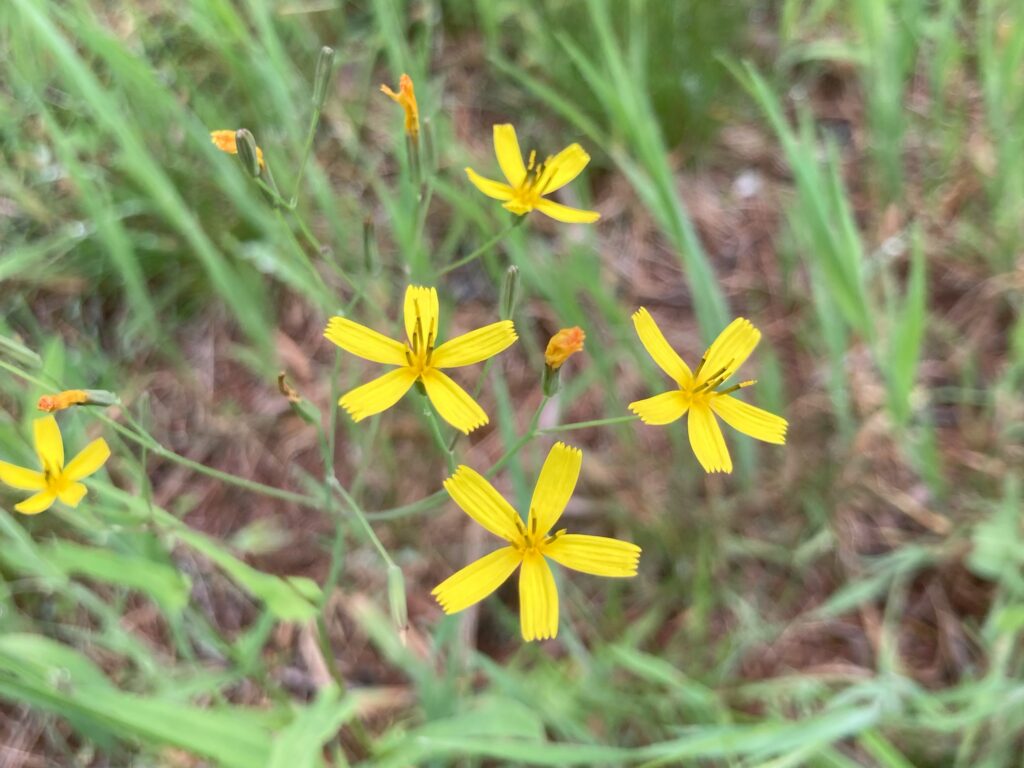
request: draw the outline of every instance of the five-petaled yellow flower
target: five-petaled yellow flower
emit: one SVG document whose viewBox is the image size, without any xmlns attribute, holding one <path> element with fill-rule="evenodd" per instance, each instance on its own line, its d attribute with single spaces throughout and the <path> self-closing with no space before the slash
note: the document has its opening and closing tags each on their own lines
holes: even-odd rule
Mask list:
<svg viewBox="0 0 1024 768">
<path fill-rule="evenodd" d="M 599 212 L 577 209 L 543 198 L 571 182 L 588 164 L 590 157 L 579 144 L 574 143 L 554 156 L 538 164 L 536 151 L 531 151 L 528 164 L 524 164 L 515 129 L 511 124 L 498 124 L 493 127 L 495 151 L 499 165 L 508 183 L 499 182 L 480 176 L 471 168 L 465 168 L 469 180 L 485 195 L 503 202 L 503 207 L 520 217 L 533 210 L 537 210 L 558 221 L 570 223 L 593 223 L 600 218 Z"/>
<path fill-rule="evenodd" d="M 552 448 L 542 468 L 534 491 L 526 525 L 515 510 L 483 476 L 463 464 L 443 485 L 461 509 L 487 530 L 506 541 L 507 545 L 485 556 L 454 574 L 431 591 L 446 614 L 456 613 L 486 598 L 520 566 L 519 589 L 521 632 L 525 641 L 548 639 L 557 636 L 559 616 L 557 588 L 547 558 L 578 571 L 601 576 L 622 578 L 636 576 L 641 549 L 634 544 L 606 537 L 566 533 L 564 529 L 549 533 L 559 519 L 575 488 L 582 462 L 582 451 L 558 442 Z"/>
<path fill-rule="evenodd" d="M 717 389 L 730 378 L 750 355 L 760 340 L 762 334 L 747 320 L 741 317 L 735 320 L 723 331 L 706 351 L 694 373 L 671 347 L 647 310 L 641 307 L 632 317 L 638 335 L 645 348 L 661 369 L 676 381 L 678 389 L 629 404 L 629 408 L 646 424 L 661 425 L 673 422 L 688 413 L 688 430 L 690 443 L 698 460 L 706 472 L 732 472 L 732 462 L 721 430 L 716 420 L 715 415 L 740 432 L 769 443 L 784 444 L 787 426 L 785 419 L 732 397 L 732 392 L 757 382 L 753 380 L 744 381 L 722 390 Z"/>
<path fill-rule="evenodd" d="M 439 304 L 436 290 L 432 287 L 409 286 L 405 293 L 404 318 L 408 343 L 397 341 L 344 317 L 331 317 L 324 336 L 346 351 L 373 362 L 400 366 L 386 374 L 343 395 L 338 403 L 357 422 L 391 407 L 418 381 L 442 418 L 458 430 L 467 433 L 488 423 L 487 415 L 471 396 L 441 370 L 479 363 L 501 352 L 515 342 L 517 337 L 512 320 L 499 321 L 470 332 L 437 346 Z"/>
<path fill-rule="evenodd" d="M 43 470 L 36 471 L 0 461 L 0 481 L 16 489 L 36 491 L 34 495 L 14 506 L 15 510 L 25 514 L 36 514 L 45 511 L 58 499 L 71 507 L 76 507 L 87 493 L 87 487 L 79 481 L 97 471 L 109 459 L 110 451 L 105 439 L 99 438 L 90 443 L 65 466 L 63 441 L 56 420 L 52 415 L 34 420 L 34 440 L 36 452 Z"/>
<path fill-rule="evenodd" d="M 399 83 L 399 89 L 397 93 L 384 83 L 380 87 L 380 91 L 389 97 L 402 107 L 405 115 L 404 127 L 408 136 L 414 140 L 418 140 L 419 130 L 419 124 L 418 107 L 415 95 L 413 82 L 409 74 L 402 74 Z"/>
</svg>

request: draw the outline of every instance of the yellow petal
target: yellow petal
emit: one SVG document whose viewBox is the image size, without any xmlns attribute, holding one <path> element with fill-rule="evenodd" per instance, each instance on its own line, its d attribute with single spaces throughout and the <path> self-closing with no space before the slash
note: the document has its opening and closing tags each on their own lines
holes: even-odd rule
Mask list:
<svg viewBox="0 0 1024 768">
<path fill-rule="evenodd" d="M 749 356 L 757 345 L 762 335 L 746 318 L 736 318 L 719 335 L 705 353 L 705 360 L 701 370 L 699 383 L 703 383 L 712 378 L 724 380 L 730 377 Z"/>
<path fill-rule="evenodd" d="M 520 517 L 514 509 L 490 483 L 487 479 L 466 465 L 460 465 L 454 474 L 444 481 L 444 488 L 460 508 L 469 516 L 488 531 L 508 541 L 519 541 L 522 524 Z"/>
<path fill-rule="evenodd" d="M 34 439 L 36 452 L 44 469 L 56 472 L 62 470 L 64 463 L 64 449 L 61 434 L 56 419 L 51 415 L 34 420 Z"/>
<path fill-rule="evenodd" d="M 56 499 L 56 495 L 49 491 L 42 491 L 15 505 L 14 509 L 20 513 L 32 515 L 40 513 L 48 509 L 53 504 Z"/>
<path fill-rule="evenodd" d="M 439 302 L 436 288 L 410 285 L 406 290 L 404 305 L 404 320 L 409 342 L 415 349 L 414 338 L 417 327 L 417 319 L 419 319 L 424 341 L 431 335 L 435 344 L 437 339 L 439 315 Z"/>
<path fill-rule="evenodd" d="M 739 431 L 756 439 L 775 444 L 784 444 L 788 424 L 785 419 L 728 395 L 714 395 L 709 402 L 712 410 L 728 424 Z"/>
<path fill-rule="evenodd" d="M 416 380 L 417 374 L 413 368 L 403 367 L 391 371 L 384 375 L 350 391 L 339 399 L 339 405 L 357 422 L 385 410 L 393 405 L 406 393 Z"/>
<path fill-rule="evenodd" d="M 80 502 L 87 492 L 87 488 L 83 483 L 75 482 L 67 486 L 65 489 L 58 493 L 58 499 L 63 503 L 71 507 L 77 507 Z"/>
<path fill-rule="evenodd" d="M 546 163 L 545 178 L 542 182 L 540 194 L 544 195 L 556 191 L 570 182 L 578 176 L 590 161 L 590 156 L 579 144 L 575 143 L 559 152 L 556 156 Z"/>
<path fill-rule="evenodd" d="M 540 199 L 535 206 L 536 210 L 558 221 L 566 223 L 594 223 L 600 218 L 600 213 L 566 206 L 547 199 Z"/>
<path fill-rule="evenodd" d="M 45 487 L 45 480 L 42 473 L 5 462 L 0 461 L 0 482 L 17 489 L 24 490 L 40 490 Z"/>
<path fill-rule="evenodd" d="M 582 450 L 557 442 L 552 447 L 541 469 L 532 497 L 529 515 L 528 526 L 532 534 L 546 534 L 559 519 L 575 488 L 582 464 Z"/>
<path fill-rule="evenodd" d="M 106 461 L 110 455 L 109 446 L 102 437 L 91 442 L 68 463 L 63 472 L 63 477 L 70 481 L 78 481 L 96 472 Z"/>
<path fill-rule="evenodd" d="M 711 473 L 719 472 L 732 473 L 732 462 L 722 432 L 710 408 L 704 404 L 693 403 L 690 408 L 688 419 L 688 430 L 691 446 L 699 462 L 706 472 Z"/>
<path fill-rule="evenodd" d="M 519 187 L 525 181 L 527 173 L 514 126 L 510 124 L 496 124 L 493 128 L 493 134 L 496 157 L 504 175 L 512 187 Z"/>
<path fill-rule="evenodd" d="M 673 390 L 653 397 L 633 402 L 628 405 L 629 410 L 638 415 L 645 424 L 654 425 L 662 425 L 674 422 L 684 415 L 689 407 L 689 399 L 681 390 Z"/>
<path fill-rule="evenodd" d="M 502 201 L 509 201 L 514 195 L 514 190 L 506 184 L 482 176 L 476 173 L 472 168 L 466 167 L 465 170 L 468 178 L 473 185 L 484 194 L 494 199 Z"/>
<path fill-rule="evenodd" d="M 349 353 L 373 362 L 394 365 L 403 365 L 407 364 L 405 345 L 354 321 L 338 316 L 330 318 L 324 335 L 327 339 Z"/>
<path fill-rule="evenodd" d="M 518 339 L 511 320 L 497 322 L 467 333 L 446 342 L 435 350 L 430 363 L 436 368 L 450 368 L 475 364 L 498 354 L 510 346 Z"/>
<path fill-rule="evenodd" d="M 479 404 L 452 379 L 437 369 L 431 368 L 423 371 L 422 380 L 428 396 L 442 418 L 452 426 L 466 434 L 488 423 L 489 419 Z"/>
<path fill-rule="evenodd" d="M 636 576 L 641 549 L 635 544 L 607 537 L 576 534 L 562 534 L 542 550 L 544 555 L 566 567 L 586 573 L 600 576 L 621 578 Z"/>
<path fill-rule="evenodd" d="M 658 366 L 682 387 L 687 388 L 692 384 L 692 373 L 686 364 L 670 345 L 651 315 L 645 308 L 641 307 L 632 316 L 633 323 L 641 343 Z"/>
<path fill-rule="evenodd" d="M 506 581 L 521 561 L 520 553 L 512 547 L 504 547 L 487 555 L 458 571 L 433 589 L 431 593 L 447 615 L 461 611 L 485 598 Z"/>
<path fill-rule="evenodd" d="M 550 568 L 544 558 L 536 552 L 530 552 L 522 562 L 519 584 L 521 628 L 523 639 L 527 641 L 542 640 L 556 637 L 558 629 L 558 597 L 556 585 Z"/>
</svg>

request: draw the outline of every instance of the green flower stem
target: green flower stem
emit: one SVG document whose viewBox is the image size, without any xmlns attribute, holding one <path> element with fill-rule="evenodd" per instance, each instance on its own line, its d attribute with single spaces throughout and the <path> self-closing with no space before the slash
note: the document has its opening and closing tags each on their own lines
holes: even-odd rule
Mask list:
<svg viewBox="0 0 1024 768">
<path fill-rule="evenodd" d="M 456 466 L 456 462 L 453 447 L 449 447 L 443 435 L 438 421 L 428 397 L 422 393 L 423 405 L 423 413 L 430 425 L 432 434 L 436 443 L 446 458 L 448 469 L 450 474 L 455 472 Z"/>
<path fill-rule="evenodd" d="M 593 427 L 632 422 L 639 420 L 639 416 L 633 415 L 621 416 L 595 420 L 570 423 L 556 426 L 539 430 L 537 434 L 552 434 L 564 431 L 569 431 Z"/>
<path fill-rule="evenodd" d="M 510 225 L 504 229 L 466 256 L 444 267 L 436 273 L 438 278 L 448 273 L 473 261 L 483 255 L 525 221 L 525 216 L 517 216 L 515 221 Z"/>
<path fill-rule="evenodd" d="M 329 480 L 330 484 L 347 505 L 352 515 L 359 524 L 368 539 L 373 545 L 388 567 L 397 567 L 390 555 L 374 531 L 369 521 L 366 513 L 362 511 L 358 504 L 348 491 L 341 484 L 335 476 Z"/>
</svg>

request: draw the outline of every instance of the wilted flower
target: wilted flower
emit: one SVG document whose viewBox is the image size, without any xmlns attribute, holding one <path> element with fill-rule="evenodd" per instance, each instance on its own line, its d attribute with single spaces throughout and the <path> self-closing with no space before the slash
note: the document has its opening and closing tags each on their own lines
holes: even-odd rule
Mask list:
<svg viewBox="0 0 1024 768">
<path fill-rule="evenodd" d="M 577 326 L 560 330 L 551 337 L 545 351 L 545 362 L 552 370 L 558 370 L 569 357 L 583 350 L 584 346 L 585 334 L 581 328 Z"/>
<path fill-rule="evenodd" d="M 381 92 L 387 95 L 403 108 L 405 116 L 405 132 L 412 140 L 417 140 L 419 135 L 419 122 L 418 107 L 415 95 L 413 82 L 409 74 L 402 74 L 399 83 L 399 89 L 397 93 L 384 83 L 380 87 Z"/>
</svg>

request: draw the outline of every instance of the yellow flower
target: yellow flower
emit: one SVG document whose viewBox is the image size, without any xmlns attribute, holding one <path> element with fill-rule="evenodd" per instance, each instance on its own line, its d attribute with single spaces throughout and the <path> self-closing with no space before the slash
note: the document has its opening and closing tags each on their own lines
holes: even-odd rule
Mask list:
<svg viewBox="0 0 1024 768">
<path fill-rule="evenodd" d="M 236 132 L 233 130 L 219 130 L 210 132 L 211 141 L 220 151 L 233 155 L 237 154 L 237 147 Z M 257 158 L 260 168 L 265 168 L 262 148 L 256 147 Z"/>
<path fill-rule="evenodd" d="M 547 559 L 581 572 L 607 577 L 622 578 L 635 576 L 641 551 L 635 544 L 607 537 L 566 533 L 564 529 L 548 533 L 558 521 L 574 490 L 582 464 L 582 451 L 559 442 L 553 446 L 543 466 L 531 500 L 529 516 L 525 526 L 520 516 L 485 478 L 467 466 L 460 466 L 443 485 L 462 510 L 487 530 L 506 541 L 507 545 L 485 556 L 454 574 L 431 591 L 446 614 L 456 613 L 484 599 L 508 579 L 517 567 L 521 566 L 519 585 L 521 632 L 525 641 L 548 639 L 557 636 L 559 615 L 557 589 Z"/>
<path fill-rule="evenodd" d="M 386 374 L 343 395 L 338 402 L 357 422 L 391 407 L 418 381 L 441 416 L 452 426 L 466 434 L 488 423 L 488 417 L 471 396 L 441 370 L 475 364 L 500 353 L 516 341 L 517 337 L 512 321 L 506 320 L 490 324 L 437 346 L 439 307 L 437 292 L 433 287 L 408 286 L 405 294 L 404 317 L 408 343 L 391 339 L 367 327 L 342 317 L 331 317 L 324 336 L 346 351 L 373 362 L 400 366 Z"/>
<path fill-rule="evenodd" d="M 584 346 L 585 334 L 579 326 L 560 330 L 550 339 L 545 352 L 545 363 L 553 370 L 558 370 L 569 357 L 583 350 Z"/>
<path fill-rule="evenodd" d="M 575 179 L 589 162 L 590 157 L 579 144 L 575 143 L 541 163 L 536 163 L 536 151 L 531 151 L 528 164 L 524 163 L 514 127 L 510 123 L 493 126 L 495 151 L 499 165 L 508 183 L 499 182 L 481 176 L 469 167 L 465 169 L 469 180 L 485 195 L 503 202 L 503 207 L 517 215 L 523 215 L 535 209 L 559 221 L 570 223 L 593 223 L 601 217 L 598 212 L 573 208 L 543 198 Z"/>
<path fill-rule="evenodd" d="M 62 437 L 55 418 L 51 415 L 34 420 L 34 437 L 35 449 L 42 468 L 41 472 L 24 468 L 0 461 L 0 481 L 16 489 L 36 491 L 34 495 L 16 505 L 15 510 L 27 514 L 38 514 L 49 508 L 56 499 L 75 508 L 87 493 L 87 487 L 79 481 L 97 471 L 108 459 L 110 451 L 106 441 L 100 438 L 90 443 L 65 466 Z"/>
<path fill-rule="evenodd" d="M 663 425 L 676 421 L 688 412 L 688 430 L 690 443 L 698 460 L 706 472 L 732 472 L 732 462 L 715 415 L 739 431 L 764 442 L 785 444 L 787 420 L 730 396 L 733 391 L 755 384 L 754 380 L 744 381 L 722 390 L 716 389 L 731 377 L 752 352 L 760 340 L 761 333 L 745 318 L 737 318 L 723 331 L 706 351 L 694 373 L 670 346 L 648 311 L 641 307 L 632 317 L 638 335 L 645 348 L 661 369 L 676 381 L 678 389 L 629 404 L 629 408 L 646 424 Z"/>
<path fill-rule="evenodd" d="M 418 107 L 414 91 L 413 81 L 408 74 L 402 74 L 399 84 L 399 92 L 395 92 L 385 84 L 380 85 L 380 91 L 388 96 L 403 108 L 405 115 L 405 130 L 408 136 L 414 140 L 418 140 L 419 130 L 419 124 Z"/>
</svg>

